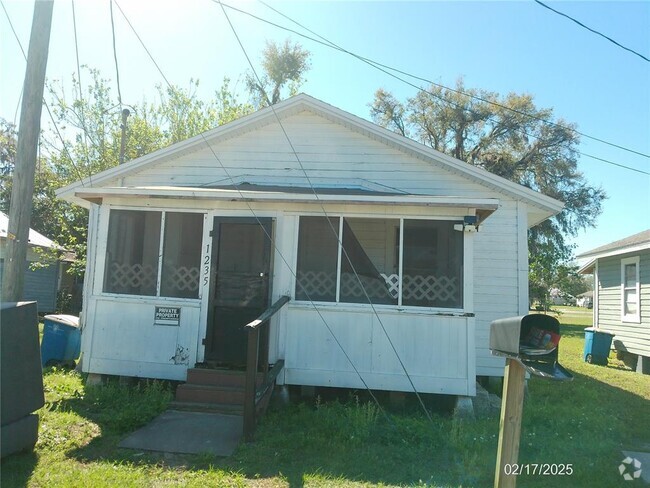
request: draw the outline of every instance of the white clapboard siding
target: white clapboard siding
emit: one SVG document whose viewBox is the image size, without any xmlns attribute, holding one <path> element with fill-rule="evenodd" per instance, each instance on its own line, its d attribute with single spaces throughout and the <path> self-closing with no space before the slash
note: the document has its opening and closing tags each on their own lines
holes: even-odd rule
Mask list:
<svg viewBox="0 0 650 488">
<path fill-rule="evenodd" d="M 277 123 L 272 123 L 253 132 L 249 132 L 212 145 L 212 150 L 206 147 L 167 162 L 147 167 L 141 171 L 124 178 L 124 186 L 151 186 L 174 185 L 197 186 L 216 184 L 229 184 L 229 176 L 240 180 L 249 177 L 257 184 L 264 183 L 266 178 L 275 178 L 275 185 L 278 181 L 307 185 L 303 167 L 311 180 L 316 183 L 321 179 L 337 179 L 342 180 L 361 179 L 400 191 L 434 195 L 457 196 L 493 197 L 494 193 L 484 186 L 469 181 L 465 178 L 412 156 L 309 112 L 302 112 L 284 119 L 283 124 L 302 163 L 302 167 L 297 160 Z M 218 155 L 218 162 L 212 151 Z"/>
<path fill-rule="evenodd" d="M 308 307 L 296 305 L 289 305 L 286 324 L 285 382 L 291 384 L 364 388 L 363 381 L 372 389 L 413 391 L 387 337 L 391 340 L 416 388 L 422 393 L 471 394 L 474 382 L 468 350 L 468 334 L 472 333 L 472 318 L 432 316 L 380 311 L 379 318 L 366 311 L 323 305 L 319 311 L 333 333 L 325 325 L 318 313 Z M 387 333 L 381 328 L 380 320 Z"/>
<path fill-rule="evenodd" d="M 614 333 L 613 346 L 619 350 L 650 357 L 650 249 L 639 252 L 603 258 L 598 259 L 598 298 L 596 302 L 598 318 L 598 328 Z M 621 317 L 622 300 L 621 283 L 621 260 L 626 258 L 639 256 L 640 304 L 640 323 L 622 322 Z"/>
<path fill-rule="evenodd" d="M 92 324 L 92 355 L 84 359 L 84 372 L 94 373 L 185 380 L 187 367 L 196 363 L 196 342 L 200 309 L 198 301 L 183 300 L 176 302 L 165 299 L 140 299 L 124 297 L 97 297 L 92 308 L 93 316 L 87 318 Z M 180 326 L 154 325 L 155 306 L 181 307 Z"/>
</svg>

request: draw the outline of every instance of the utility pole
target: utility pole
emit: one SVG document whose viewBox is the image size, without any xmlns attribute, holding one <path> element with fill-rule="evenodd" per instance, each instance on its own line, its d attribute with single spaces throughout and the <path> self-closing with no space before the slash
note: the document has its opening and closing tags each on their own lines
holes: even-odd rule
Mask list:
<svg viewBox="0 0 650 488">
<path fill-rule="evenodd" d="M 119 158 L 119 165 L 122 165 L 124 163 L 126 142 L 127 119 L 130 115 L 130 111 L 126 108 L 122 110 L 121 116 L 122 114 L 121 135 L 121 142 Z"/>
<path fill-rule="evenodd" d="M 15 164 L 7 233 L 7 253 L 3 272 L 2 301 L 8 302 L 21 301 L 23 294 L 28 239 L 30 227 L 38 142 L 40 131 L 40 123 L 43 101 L 44 84 L 48 54 L 53 6 L 53 0 L 36 0 L 34 10 L 23 91 Z"/>
</svg>

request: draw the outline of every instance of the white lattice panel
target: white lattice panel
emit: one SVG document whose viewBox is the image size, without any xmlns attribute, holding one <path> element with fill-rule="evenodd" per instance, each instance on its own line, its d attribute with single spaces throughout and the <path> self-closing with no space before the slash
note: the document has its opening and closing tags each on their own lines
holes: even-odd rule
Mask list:
<svg viewBox="0 0 650 488">
<path fill-rule="evenodd" d="M 459 283 L 456 277 L 425 275 L 404 275 L 403 280 L 403 299 L 433 302 L 457 301 L 459 290 Z M 387 294 L 396 299 L 399 293 L 399 278 L 397 274 L 381 275 L 385 283 L 381 283 L 379 280 L 359 275 L 359 279 L 353 274 L 345 273 L 341 275 L 341 287 L 340 292 L 342 297 L 366 298 L 361 283 L 370 298 L 385 298 Z M 332 294 L 336 285 L 334 273 L 308 271 L 310 272 L 298 272 L 298 278 L 308 295 L 323 295 Z"/>
<path fill-rule="evenodd" d="M 111 268 L 110 285 L 111 289 L 138 288 L 145 288 L 155 287 L 157 270 L 153 267 L 149 265 L 143 265 L 138 263 L 132 265 L 124 263 L 124 264 L 113 262 Z"/>
<path fill-rule="evenodd" d="M 410 299 L 432 301 L 455 301 L 458 295 L 458 280 L 454 277 L 425 275 L 405 275 L 403 278 L 403 299 Z"/>
<path fill-rule="evenodd" d="M 305 293 L 309 296 L 319 296 L 334 295 L 336 288 L 336 273 L 320 272 L 306 271 L 308 272 L 298 272 L 297 277 L 298 281 L 302 287 L 298 286 L 296 291 Z"/>
<path fill-rule="evenodd" d="M 199 279 L 200 271 L 198 267 L 191 267 L 181 266 L 177 267 L 167 266 L 163 274 L 164 278 L 164 283 L 165 289 L 170 289 L 180 291 L 196 291 L 199 286 Z"/>
</svg>

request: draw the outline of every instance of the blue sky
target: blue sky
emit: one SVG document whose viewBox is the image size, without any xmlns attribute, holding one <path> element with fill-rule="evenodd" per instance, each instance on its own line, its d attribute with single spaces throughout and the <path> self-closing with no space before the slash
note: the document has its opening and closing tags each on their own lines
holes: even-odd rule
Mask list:
<svg viewBox="0 0 650 488">
<path fill-rule="evenodd" d="M 273 6 L 311 29 L 351 51 L 451 87 L 461 75 L 467 86 L 505 93 L 532 93 L 538 107 L 552 107 L 557 117 L 577 124 L 582 132 L 650 155 L 650 64 L 531 1 L 513 2 L 329 2 L 272 2 Z M 200 79 L 200 97 L 209 98 L 227 75 L 235 86 L 244 96 L 242 75 L 249 68 L 218 4 L 210 0 L 160 1 L 117 0 L 170 81 L 186 87 L 190 78 Z M 350 57 L 229 10 L 232 21 L 248 53 L 256 62 L 267 38 L 280 41 L 290 36 L 312 52 L 312 67 L 302 91 L 338 107 L 368 119 L 368 105 L 377 87 L 388 89 L 401 99 L 414 95 L 416 90 Z M 650 228 L 650 177 L 583 157 L 579 166 L 591 184 L 603 187 L 608 194 L 597 228 L 582 232 L 575 241 L 578 253 Z M 650 58 L 650 2 L 552 2 L 553 6 Z M 123 102 L 134 104 L 154 97 L 162 79 L 115 6 L 114 11 Z M 104 76 L 115 81 L 108 0 L 79 0 L 75 1 L 81 62 L 100 69 Z M 13 122 L 22 85 L 25 64 L 4 13 L 0 12 L 0 55 L 2 70 L 0 85 L 0 116 Z M 69 80 L 76 69 L 71 3 L 60 0 L 55 2 L 47 78 Z M 650 159 L 583 138 L 579 151 L 650 172 Z M 25 48 L 29 39 L 33 2 L 2 0 Z M 223 0 L 263 18 L 298 29 L 260 3 Z"/>
</svg>

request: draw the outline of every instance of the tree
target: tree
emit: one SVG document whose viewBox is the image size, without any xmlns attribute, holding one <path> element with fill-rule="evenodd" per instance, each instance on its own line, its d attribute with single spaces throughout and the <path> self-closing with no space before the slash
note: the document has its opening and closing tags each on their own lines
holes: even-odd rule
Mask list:
<svg viewBox="0 0 650 488">
<path fill-rule="evenodd" d="M 87 226 L 88 213 L 85 209 L 55 198 L 55 190 L 76 181 L 117 165 L 120 151 L 121 125 L 119 102 L 112 96 L 108 81 L 96 70 L 87 68 L 91 81 L 81 99 L 78 80 L 73 74 L 71 95 L 64 89 L 63 84 L 56 82 L 49 85 L 50 104 L 57 125 L 41 135 L 42 152 L 36 176 L 33 203 L 32 228 L 49 237 L 67 250 L 75 252 L 77 259 L 70 271 L 80 277 L 85 269 Z M 128 120 L 125 155 L 128 161 L 188 138 L 252 112 L 252 105 L 239 102 L 236 95 L 230 90 L 229 79 L 225 78 L 222 85 L 210 102 L 199 100 L 196 91 L 199 81 L 191 79 L 187 90 L 175 86 L 165 89 L 158 87 L 158 100 L 154 103 L 143 102 L 131 108 L 133 114 Z M 15 127 L 0 118 L 0 209 L 5 212 L 9 207 L 11 191 L 11 175 L 15 161 Z"/>
<path fill-rule="evenodd" d="M 566 206 L 561 213 L 530 230 L 529 243 L 531 274 L 531 298 L 546 280 L 541 278 L 540 271 L 568 264 L 572 251 L 567 238 L 576 235 L 579 230 L 594 226 L 597 217 L 601 212 L 601 204 L 606 196 L 604 190 L 590 185 L 577 167 L 577 148 L 579 141 L 574 125 L 553 117 L 553 109 L 535 107 L 532 95 L 511 93 L 505 96 L 484 90 L 468 89 L 459 79 L 454 90 L 433 85 L 402 103 L 389 92 L 379 89 L 370 106 L 371 116 L 375 122 L 402 135 L 413 138 L 428 146 L 564 202 Z"/>
<path fill-rule="evenodd" d="M 272 41 L 267 41 L 266 46 L 262 54 L 262 66 L 264 73 L 259 80 L 253 73 L 249 73 L 246 78 L 246 83 L 252 99 L 256 107 L 264 107 L 270 104 L 275 104 L 283 98 L 282 93 L 284 88 L 287 87 L 290 95 L 296 94 L 298 89 L 305 81 L 304 74 L 310 69 L 310 52 L 297 43 L 292 44 L 287 38 L 281 46 Z"/>
</svg>

